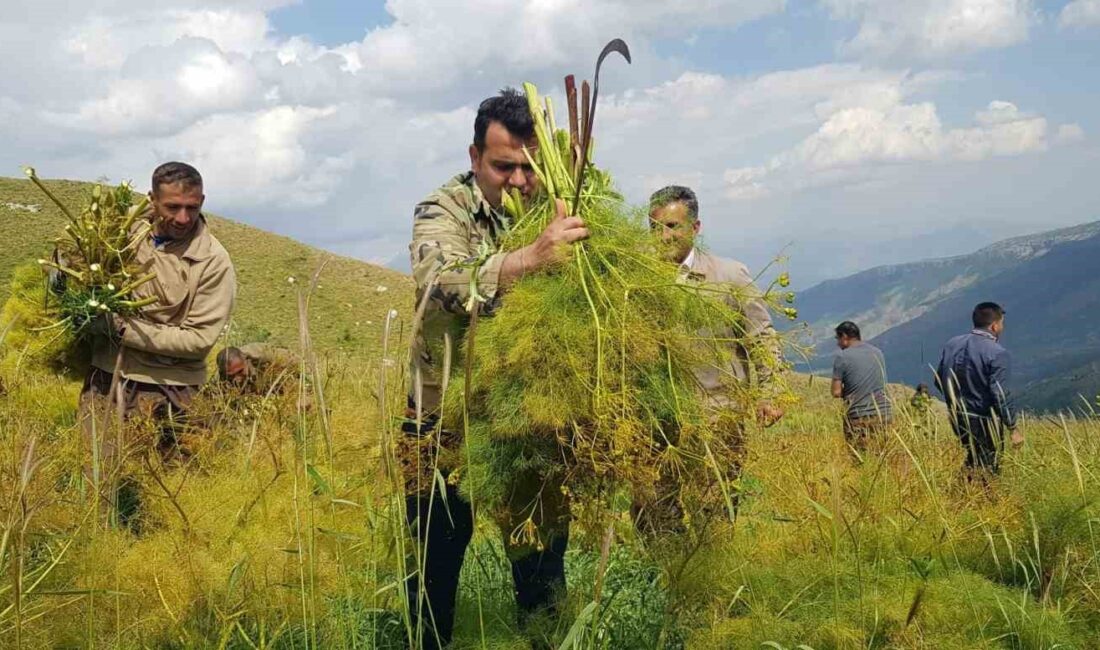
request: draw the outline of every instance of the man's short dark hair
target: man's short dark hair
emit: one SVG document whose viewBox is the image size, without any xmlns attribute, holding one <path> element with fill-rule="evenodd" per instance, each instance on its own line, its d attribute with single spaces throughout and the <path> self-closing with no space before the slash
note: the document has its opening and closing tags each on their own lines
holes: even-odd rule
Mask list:
<svg viewBox="0 0 1100 650">
<path fill-rule="evenodd" d="M 193 166 L 180 162 L 167 162 L 157 167 L 152 174 L 151 189 L 155 194 L 161 185 L 169 185 L 180 183 L 186 188 L 203 188 L 203 181 L 201 175 Z"/>
<path fill-rule="evenodd" d="M 859 327 L 854 322 L 848 321 L 844 321 L 835 328 L 836 335 L 845 337 L 857 340 L 861 340 L 861 333 Z"/>
<path fill-rule="evenodd" d="M 488 98 L 481 102 L 475 119 L 473 143 L 479 152 L 484 151 L 487 131 L 492 122 L 498 122 L 511 134 L 526 141 L 535 135 L 534 125 L 526 97 L 514 88 L 504 88 L 498 95 Z"/>
<path fill-rule="evenodd" d="M 231 361 L 244 361 L 244 356 L 241 350 L 235 347 L 226 347 L 220 351 L 216 356 L 216 363 L 219 379 L 225 381 L 229 378 L 228 373 L 228 366 Z"/>
<path fill-rule="evenodd" d="M 980 329 L 986 329 L 993 324 L 1002 320 L 1006 312 L 999 304 L 992 302 L 983 302 L 974 307 L 972 317 L 973 327 Z"/>
<path fill-rule="evenodd" d="M 698 218 L 698 201 L 695 193 L 690 187 L 675 185 L 671 185 L 662 188 L 653 193 L 650 198 L 650 210 L 663 207 L 676 202 L 680 202 L 684 204 L 688 211 L 690 219 L 694 221 Z"/>
</svg>

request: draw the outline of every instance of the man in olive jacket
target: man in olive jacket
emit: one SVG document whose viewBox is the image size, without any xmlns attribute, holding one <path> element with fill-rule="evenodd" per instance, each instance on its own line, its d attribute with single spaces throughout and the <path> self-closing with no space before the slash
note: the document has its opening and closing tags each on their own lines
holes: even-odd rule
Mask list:
<svg viewBox="0 0 1100 650">
<path fill-rule="evenodd" d="M 80 400 L 80 421 L 92 461 L 85 464 L 85 475 L 108 502 L 115 504 L 109 486 L 116 477 L 124 442 L 110 423 L 117 411 L 125 420 L 141 416 L 160 421 L 171 421 L 187 410 L 196 391 L 206 380 L 206 358 L 228 322 L 236 293 L 236 277 L 229 255 L 211 232 L 201 210 L 204 200 L 202 177 L 196 169 L 184 163 L 170 162 L 157 167 L 152 176 L 148 220 L 153 224 L 148 236 L 140 241 L 134 258 L 142 273 L 155 273 L 155 279 L 135 289 L 134 298 L 157 297 L 157 301 L 132 317 L 101 316 L 92 325 L 92 366 L 84 382 Z M 157 439 L 162 452 L 170 451 L 172 441 Z"/>
</svg>

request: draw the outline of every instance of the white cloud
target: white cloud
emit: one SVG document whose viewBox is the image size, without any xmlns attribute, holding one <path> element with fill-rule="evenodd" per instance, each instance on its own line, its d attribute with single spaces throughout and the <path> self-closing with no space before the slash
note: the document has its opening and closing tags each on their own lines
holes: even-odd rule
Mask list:
<svg viewBox="0 0 1100 650">
<path fill-rule="evenodd" d="M 732 27 L 784 9 L 785 0 L 687 0 L 675 3 L 658 0 L 605 0 L 597 3 L 584 0 L 478 0 L 476 10 L 456 11 L 451 6 L 430 0 L 389 0 L 386 6 L 396 22 L 370 31 L 359 45 L 357 53 L 362 73 L 372 87 L 398 93 L 430 93 L 471 82 L 500 86 L 501 80 L 520 79 L 543 70 L 571 70 L 587 76 L 595 52 L 611 35 L 624 37 L 637 54 L 649 52 L 649 43 L 656 37 L 688 36 L 697 27 Z M 653 66 L 654 57 L 636 57 L 640 66 Z"/>
<path fill-rule="evenodd" d="M 154 6 L 134 0 L 92 0 L 78 6 L 56 0 L 17 0 L 0 17 L 0 151 L 0 170 L 34 162 L 51 176 L 146 179 L 154 165 L 170 157 L 194 161 L 206 175 L 211 209 L 364 259 L 404 259 L 411 207 L 418 199 L 467 166 L 466 151 L 477 101 L 502 86 L 530 80 L 558 96 L 562 73 L 590 76 L 594 53 L 611 35 L 626 38 L 636 57 L 631 67 L 614 60 L 606 69 L 597 132 L 597 156 L 632 200 L 641 202 L 654 188 L 671 183 L 689 184 L 700 193 L 710 238 L 731 231 L 727 244 L 820 232 L 808 215 L 842 213 L 838 192 L 862 192 L 868 205 L 886 205 L 914 187 L 909 176 L 932 176 L 951 166 L 975 170 L 1084 137 L 1078 123 L 1054 125 L 1007 102 L 992 102 L 970 118 L 959 118 L 948 92 L 964 77 L 955 71 L 921 70 L 930 59 L 946 67 L 961 53 L 1022 42 L 1036 18 L 1030 0 L 823 0 L 834 17 L 854 21 L 854 35 L 840 49 L 876 64 L 833 63 L 737 76 L 738 62 L 692 62 L 709 39 L 701 36 L 784 11 L 785 0 L 471 0 L 467 11 L 433 0 L 388 0 L 392 20 L 353 42 L 330 46 L 272 31 L 269 11 L 288 0 L 174 0 Z M 890 237 L 908 220 L 910 230 L 937 219 L 944 228 L 952 214 L 946 211 L 895 218 Z M 698 36 L 686 60 L 660 57 L 663 46 Z M 1063 149 L 1084 156 L 1088 146 Z M 789 207 L 816 202 L 810 210 Z"/>
<path fill-rule="evenodd" d="M 858 33 L 840 47 L 847 55 L 880 58 L 941 58 L 954 54 L 1013 45 L 1027 40 L 1030 28 L 1038 18 L 1030 0 L 821 0 L 835 18 L 857 21 Z"/>
<path fill-rule="evenodd" d="M 995 156 L 1011 156 L 1047 150 L 1047 119 L 1020 112 L 1011 102 L 994 101 L 975 115 L 975 127 L 944 129 L 934 104 L 927 102 L 908 104 L 900 102 L 890 107 L 852 107 L 839 110 L 827 118 L 814 133 L 792 148 L 775 156 L 765 165 L 726 170 L 727 197 L 734 199 L 757 199 L 778 192 L 794 192 L 825 185 L 859 184 L 875 176 L 877 165 L 943 161 L 979 161 Z"/>
<path fill-rule="evenodd" d="M 85 65 L 94 69 L 112 70 L 121 67 L 129 57 L 147 47 L 168 46 L 183 38 L 199 38 L 211 41 L 223 52 L 249 53 L 274 46 L 267 36 L 271 28 L 263 11 L 245 11 L 230 9 L 192 9 L 160 11 L 145 10 L 108 17 L 103 14 L 94 15 L 74 26 L 62 45 L 69 52 L 78 56 Z"/>
<path fill-rule="evenodd" d="M 147 47 L 136 51 L 127 59 L 119 78 L 107 84 L 106 95 L 88 99 L 73 113 L 46 112 L 54 123 L 92 132 L 117 135 L 158 133 L 169 134 L 212 114 L 246 108 L 259 102 L 260 80 L 252 64 L 241 55 L 224 53 L 210 40 L 187 37 L 168 45 Z"/>
<path fill-rule="evenodd" d="M 1074 0 L 1062 8 L 1059 17 L 1059 25 L 1064 28 L 1080 28 L 1100 26 L 1100 0 Z"/>
<path fill-rule="evenodd" d="M 310 128 L 334 114 L 336 108 L 320 109 L 282 106 L 258 112 L 218 116 L 200 122 L 160 145 L 194 162 L 208 180 L 208 193 L 218 197 L 218 203 L 232 207 L 255 207 L 308 208 L 323 204 L 353 166 L 354 156 L 350 151 L 334 155 L 308 149 L 305 144 Z"/>
</svg>

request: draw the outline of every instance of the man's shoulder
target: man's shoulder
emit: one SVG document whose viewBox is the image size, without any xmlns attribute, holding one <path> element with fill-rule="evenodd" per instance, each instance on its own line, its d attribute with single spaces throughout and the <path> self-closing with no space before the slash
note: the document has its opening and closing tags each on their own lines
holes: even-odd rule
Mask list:
<svg viewBox="0 0 1100 650">
<path fill-rule="evenodd" d="M 215 260 L 226 265 L 232 266 L 231 256 L 228 251 L 216 236 L 212 232 L 208 232 L 209 242 L 209 249 L 210 257 Z"/>
<path fill-rule="evenodd" d="M 254 362 L 268 363 L 277 362 L 291 362 L 294 357 L 294 353 L 289 349 L 262 342 L 252 342 L 240 346 L 239 350 L 245 357 Z"/>
<path fill-rule="evenodd" d="M 969 339 L 973 336 L 970 332 L 964 334 L 956 335 L 948 340 L 945 344 L 945 349 L 952 349 L 960 347 Z"/>
<path fill-rule="evenodd" d="M 472 172 L 465 172 L 455 176 L 438 188 L 417 204 L 414 215 L 415 219 L 430 219 L 438 217 L 442 213 L 448 213 L 456 217 L 471 216 L 479 209 L 479 200 L 474 181 Z"/>
<path fill-rule="evenodd" d="M 840 355 L 847 359 L 857 362 L 868 362 L 873 359 L 877 362 L 884 357 L 882 351 L 874 345 L 862 341 L 861 343 L 840 351 Z"/>
<path fill-rule="evenodd" d="M 864 342 L 860 347 L 866 348 L 866 353 L 876 357 L 884 357 L 884 354 L 881 349 L 874 345 L 868 342 Z"/>
<path fill-rule="evenodd" d="M 835 357 L 843 362 L 848 362 L 852 360 L 861 358 L 863 352 L 857 350 L 858 348 L 863 346 L 854 346 L 838 350 Z"/>
<path fill-rule="evenodd" d="M 740 261 L 719 256 L 709 252 L 697 250 L 695 266 L 706 275 L 707 280 L 717 282 L 728 282 L 751 283 L 753 279 L 748 267 Z"/>
</svg>

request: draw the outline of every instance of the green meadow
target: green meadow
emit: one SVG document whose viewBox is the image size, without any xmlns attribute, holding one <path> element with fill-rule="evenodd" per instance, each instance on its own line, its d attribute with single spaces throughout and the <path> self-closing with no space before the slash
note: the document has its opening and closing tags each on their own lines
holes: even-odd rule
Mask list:
<svg viewBox="0 0 1100 650">
<path fill-rule="evenodd" d="M 213 230 L 233 255 L 240 282 L 238 306 L 226 344 L 265 340 L 298 351 L 304 364 L 282 391 L 239 401 L 211 392 L 195 410 L 204 431 L 190 432 L 191 455 L 165 463 L 152 449 L 149 431 L 132 431 L 125 470 L 140 495 L 138 525 L 119 527 L 105 523 L 80 477 L 85 455 L 75 415 L 80 382 L 19 361 L 20 350 L 4 346 L 0 368 L 0 648 L 402 648 L 410 631 L 401 596 L 409 547 L 392 443 L 404 404 L 407 337 L 412 315 L 411 281 L 398 273 L 325 253 L 232 221 L 212 217 Z M 888 433 L 859 455 L 844 444 L 839 408 L 821 377 L 794 376 L 798 403 L 771 429 L 751 428 L 737 521 L 694 522 L 683 535 L 653 541 L 636 535 L 626 502 L 607 531 L 574 528 L 567 564 L 569 592 L 559 616 L 519 631 L 500 532 L 487 514 L 480 516 L 461 580 L 456 648 L 769 648 L 773 650 L 873 648 L 1100 649 L 1100 423 L 1090 415 L 1026 417 L 1021 425 L 1028 442 L 1005 457 L 1002 476 L 985 483 L 964 480 L 961 449 L 938 406 L 925 410 L 909 407 L 909 388 L 894 386 L 898 417 Z M 14 269 L 45 254 L 61 220 L 28 182 L 0 179 L 0 298 Z M 50 187 L 75 200 L 87 185 L 57 180 Z M 302 390 L 312 397 L 308 409 L 296 398 Z"/>
</svg>

